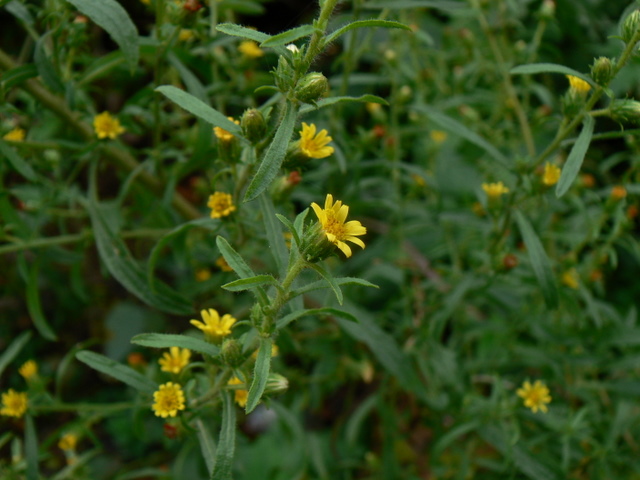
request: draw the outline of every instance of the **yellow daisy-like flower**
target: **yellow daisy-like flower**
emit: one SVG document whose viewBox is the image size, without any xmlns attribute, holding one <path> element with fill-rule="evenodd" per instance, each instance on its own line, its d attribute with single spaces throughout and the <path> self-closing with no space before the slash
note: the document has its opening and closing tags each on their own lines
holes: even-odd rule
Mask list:
<svg viewBox="0 0 640 480">
<path fill-rule="evenodd" d="M 28 381 L 36 375 L 38 371 L 37 363 L 33 360 L 29 360 L 20 367 L 18 371 L 23 378 Z"/>
<path fill-rule="evenodd" d="M 551 402 L 552 398 L 549 394 L 549 389 L 540 380 L 536 380 L 533 385 L 528 381 L 524 381 L 522 388 L 518 389 L 516 394 L 524 400 L 524 405 L 529 408 L 535 413 L 539 410 L 545 413 L 548 411 L 547 404 Z"/>
<path fill-rule="evenodd" d="M 185 367 L 188 365 L 190 358 L 192 352 L 188 349 L 182 349 L 178 347 L 171 347 L 169 352 L 165 352 L 162 357 L 158 362 L 161 366 L 161 371 L 177 374 Z"/>
<path fill-rule="evenodd" d="M 316 134 L 316 126 L 313 124 L 309 125 L 303 122 L 302 125 L 302 129 L 300 132 L 300 149 L 304 155 L 310 158 L 324 158 L 329 156 L 334 153 L 334 148 L 326 145 L 332 141 L 332 137 L 328 136 L 328 132 L 325 128 Z"/>
<path fill-rule="evenodd" d="M 546 162 L 544 169 L 543 178 L 542 180 L 544 185 L 551 186 L 557 183 L 561 175 L 561 169 L 557 166 L 548 162 Z"/>
<path fill-rule="evenodd" d="M 24 415 L 27 409 L 27 394 L 22 392 L 17 392 L 10 388 L 7 392 L 2 394 L 2 407 L 0 410 L 0 415 L 12 416 L 18 418 Z"/>
<path fill-rule="evenodd" d="M 216 137 L 222 142 L 229 142 L 234 139 L 234 135 L 224 129 L 220 127 L 214 127 L 213 130 Z M 231 121 L 238 125 L 241 123 L 232 117 L 226 117 Z"/>
<path fill-rule="evenodd" d="M 204 332 L 206 336 L 212 339 L 218 339 L 226 336 L 231 333 L 231 329 L 237 320 L 231 314 L 226 314 L 221 317 L 215 309 L 210 308 L 209 310 L 204 309 L 200 312 L 204 323 L 198 320 L 191 320 L 190 323 Z"/>
<path fill-rule="evenodd" d="M 224 257 L 220 256 L 215 262 L 215 264 L 221 271 L 226 272 L 232 272 L 233 268 L 228 264 Z"/>
<path fill-rule="evenodd" d="M 214 194 L 210 195 L 208 201 L 207 205 L 211 210 L 210 217 L 215 219 L 216 218 L 221 218 L 229 215 L 237 209 L 233 202 L 231 194 L 226 193 L 222 192 L 214 192 Z"/>
<path fill-rule="evenodd" d="M 64 451 L 75 451 L 78 440 L 78 437 L 74 434 L 70 433 L 65 433 L 60 439 L 58 443 L 59 448 Z"/>
<path fill-rule="evenodd" d="M 234 392 L 234 398 L 236 403 L 241 407 L 245 407 L 248 399 L 248 390 L 244 389 L 235 389 Z M 229 380 L 228 385 L 238 385 L 245 383 L 237 377 L 233 377 L 233 378 Z"/>
<path fill-rule="evenodd" d="M 345 223 L 348 213 L 349 207 L 340 201 L 334 203 L 332 194 L 327 194 L 324 207 L 324 210 L 314 202 L 311 206 L 319 219 L 322 229 L 326 235 L 327 239 L 334 244 L 349 258 L 352 254 L 351 248 L 344 241 L 349 241 L 365 249 L 365 244 L 357 236 L 363 235 L 367 233 L 366 228 L 358 221 L 350 221 Z"/>
<path fill-rule="evenodd" d="M 258 46 L 257 42 L 251 40 L 247 40 L 241 42 L 238 46 L 238 51 L 248 58 L 258 58 L 264 56 L 264 51 Z"/>
<path fill-rule="evenodd" d="M 579 285 L 579 276 L 577 271 L 575 268 L 571 268 L 563 273 L 561 279 L 563 284 L 573 289 L 578 289 Z"/>
<path fill-rule="evenodd" d="M 483 183 L 482 186 L 483 191 L 485 192 L 490 199 L 495 199 L 500 197 L 500 196 L 509 192 L 509 189 L 501 182 L 489 183 Z"/>
<path fill-rule="evenodd" d="M 17 127 L 7 133 L 2 137 L 4 138 L 2 139 L 16 142 L 20 142 L 24 140 L 26 136 L 26 133 L 24 129 Z"/>
<path fill-rule="evenodd" d="M 587 82 L 577 77 L 570 75 L 566 75 L 570 85 L 570 90 L 574 93 L 581 95 L 586 95 L 591 89 L 591 85 Z"/>
<path fill-rule="evenodd" d="M 114 117 L 107 111 L 95 116 L 93 122 L 94 130 L 99 139 L 109 138 L 112 139 L 116 139 L 120 134 L 124 133 L 125 129 L 121 125 L 118 119 Z"/>
<path fill-rule="evenodd" d="M 159 389 L 153 394 L 155 403 L 152 406 L 155 415 L 164 418 L 176 416 L 179 410 L 185 410 L 185 396 L 180 385 L 172 382 L 168 382 L 159 386 Z"/>
</svg>

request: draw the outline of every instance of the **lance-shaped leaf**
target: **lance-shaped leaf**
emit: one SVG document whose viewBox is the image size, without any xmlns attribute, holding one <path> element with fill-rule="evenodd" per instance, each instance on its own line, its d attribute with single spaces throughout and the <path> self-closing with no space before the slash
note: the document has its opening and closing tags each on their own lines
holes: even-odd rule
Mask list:
<svg viewBox="0 0 640 480">
<path fill-rule="evenodd" d="M 279 285 L 272 275 L 265 274 L 267 275 L 258 275 L 251 277 L 240 279 L 230 282 L 222 286 L 224 289 L 235 292 L 242 291 L 254 288 L 259 286 L 266 285 Z"/>
<path fill-rule="evenodd" d="M 244 260 L 231 246 L 224 237 L 218 236 L 216 239 L 216 243 L 221 253 L 226 261 L 229 265 L 241 279 L 251 278 L 257 276 Z M 264 290 L 259 286 L 255 286 L 256 295 L 263 305 L 268 304 L 268 298 Z"/>
<path fill-rule="evenodd" d="M 573 183 L 579 172 L 583 162 L 586 153 L 589 147 L 593 134 L 595 122 L 592 116 L 587 114 L 584 119 L 584 124 L 582 130 L 573 146 L 565 164 L 562 169 L 561 175 L 556 188 L 556 196 L 559 198 L 567 192 Z"/>
<path fill-rule="evenodd" d="M 16 357 L 32 336 L 32 331 L 25 331 L 12 341 L 5 349 L 0 356 L 0 376 L 8 364 Z"/>
<path fill-rule="evenodd" d="M 332 290 L 333 290 L 340 305 L 342 305 L 343 301 L 343 295 L 339 286 L 334 277 L 332 277 L 330 273 L 327 272 L 324 268 L 317 264 L 310 264 L 310 268 L 316 271 L 329 285 Z"/>
<path fill-rule="evenodd" d="M 370 19 L 366 20 L 361 20 L 352 22 L 342 27 L 329 35 L 325 39 L 324 44 L 327 45 L 334 41 L 339 37 L 350 30 L 358 28 L 371 27 L 396 28 L 412 31 L 410 27 L 399 22 L 375 19 Z"/>
<path fill-rule="evenodd" d="M 248 395 L 247 403 L 245 409 L 247 414 L 254 410 L 258 404 L 264 392 L 267 382 L 270 369 L 270 365 L 272 353 L 272 340 L 267 337 L 260 338 L 260 345 L 255 365 L 252 383 Z"/>
<path fill-rule="evenodd" d="M 152 393 L 157 389 L 157 385 L 151 380 L 135 370 L 125 365 L 119 363 L 103 355 L 88 351 L 81 351 L 76 354 L 76 358 L 90 367 L 105 374 L 109 375 L 144 393 Z"/>
<path fill-rule="evenodd" d="M 302 25 L 273 36 L 261 43 L 261 47 L 271 47 L 282 46 L 294 42 L 294 41 L 304 37 L 309 36 L 314 32 L 314 27 L 311 25 Z"/>
<path fill-rule="evenodd" d="M 203 340 L 185 335 L 152 333 L 147 333 L 134 336 L 131 340 L 131 343 L 147 347 L 156 348 L 166 348 L 177 347 L 189 349 L 189 350 L 214 357 L 218 357 L 220 350 L 217 346 Z"/>
<path fill-rule="evenodd" d="M 262 215 L 269 247 L 276 264 L 278 272 L 283 278 L 286 274 L 285 268 L 288 254 L 282 229 L 282 227 L 278 221 L 272 199 L 268 192 L 264 192 L 259 198 L 260 210 Z"/>
<path fill-rule="evenodd" d="M 57 335 L 50 326 L 45 317 L 41 306 L 40 297 L 38 286 L 38 281 L 39 277 L 37 264 L 33 264 L 30 268 L 27 285 L 26 292 L 27 308 L 34 324 L 39 333 L 48 340 L 53 341 L 57 341 Z"/>
<path fill-rule="evenodd" d="M 38 480 L 39 476 L 38 459 L 38 446 L 37 433 L 34 421 L 32 415 L 26 415 L 25 420 L 26 425 L 25 432 L 25 453 L 27 466 L 26 473 L 26 480 Z"/>
<path fill-rule="evenodd" d="M 306 104 L 300 108 L 300 113 L 305 114 L 319 109 L 324 107 L 341 103 L 377 103 L 383 105 L 389 105 L 387 101 L 384 99 L 375 95 L 366 94 L 359 97 L 344 96 L 340 96 L 324 98 L 319 100 L 313 105 Z"/>
<path fill-rule="evenodd" d="M 513 75 L 522 74 L 554 73 L 574 76 L 580 78 L 594 87 L 596 86 L 593 80 L 588 76 L 568 67 L 562 65 L 549 63 L 537 63 L 533 64 L 520 65 L 512 68 L 509 73 Z"/>
<path fill-rule="evenodd" d="M 272 37 L 265 33 L 253 29 L 230 23 L 221 23 L 216 26 L 216 30 L 217 30 L 228 35 L 239 37 L 255 41 L 259 43 L 263 43 Z"/>
<path fill-rule="evenodd" d="M 222 396 L 223 401 L 222 420 L 221 430 L 217 447 L 213 472 L 211 476 L 211 480 L 232 480 L 232 474 L 233 460 L 235 448 L 236 415 L 231 393 L 223 391 Z"/>
<path fill-rule="evenodd" d="M 37 181 L 37 175 L 28 163 L 10 146 L 7 143 L 0 139 L 0 155 L 4 157 L 15 170 L 26 179 L 32 182 Z"/>
<path fill-rule="evenodd" d="M 342 318 L 349 321 L 356 322 L 358 321 L 356 317 L 349 313 L 341 310 L 328 307 L 323 307 L 323 308 L 303 310 L 298 310 L 279 319 L 276 323 L 276 328 L 279 329 L 283 328 L 292 322 L 306 316 L 313 316 L 328 315 Z"/>
</svg>

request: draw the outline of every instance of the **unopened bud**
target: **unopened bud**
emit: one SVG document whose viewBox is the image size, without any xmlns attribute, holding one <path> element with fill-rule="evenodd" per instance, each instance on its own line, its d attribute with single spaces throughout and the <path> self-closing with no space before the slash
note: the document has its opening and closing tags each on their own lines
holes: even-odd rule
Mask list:
<svg viewBox="0 0 640 480">
<path fill-rule="evenodd" d="M 591 68 L 591 76 L 595 82 L 599 85 L 606 86 L 611 80 L 613 76 L 613 65 L 610 59 L 606 57 L 600 57 L 595 59 L 593 64 Z"/>
<path fill-rule="evenodd" d="M 242 347 L 236 339 L 227 339 L 222 343 L 221 354 L 221 358 L 225 364 L 232 367 L 236 367 L 242 364 L 245 359 L 242 353 Z"/>
<path fill-rule="evenodd" d="M 624 123 L 628 122 L 633 123 L 640 124 L 640 102 L 633 100 L 621 100 L 613 100 L 610 105 L 610 115 L 612 119 L 620 123 Z"/>
<path fill-rule="evenodd" d="M 253 144 L 258 142 L 263 139 L 266 133 L 267 127 L 264 117 L 260 111 L 252 108 L 245 111 L 241 119 L 241 127 L 246 138 Z"/>
<path fill-rule="evenodd" d="M 621 37 L 625 43 L 629 43 L 634 37 L 638 31 L 640 27 L 640 10 L 635 10 L 628 16 L 627 16 L 623 23 L 621 31 Z"/>
<path fill-rule="evenodd" d="M 306 103 L 313 103 L 323 97 L 328 92 L 329 88 L 328 79 L 322 74 L 317 72 L 313 72 L 308 74 L 300 80 L 294 91 L 295 98 L 300 101 Z"/>
<path fill-rule="evenodd" d="M 295 72 L 288 60 L 284 56 L 280 56 L 277 67 L 273 72 L 275 79 L 275 83 L 278 88 L 281 92 L 285 94 L 289 92 L 293 88 Z"/>
<path fill-rule="evenodd" d="M 281 375 L 276 373 L 270 372 L 268 376 L 267 384 L 264 393 L 267 394 L 276 394 L 281 393 L 287 390 L 289 385 L 288 379 Z"/>
<path fill-rule="evenodd" d="M 547 20 L 551 20 L 555 17 L 556 5 L 554 0 L 544 0 L 540 8 L 539 14 L 542 19 Z"/>
</svg>

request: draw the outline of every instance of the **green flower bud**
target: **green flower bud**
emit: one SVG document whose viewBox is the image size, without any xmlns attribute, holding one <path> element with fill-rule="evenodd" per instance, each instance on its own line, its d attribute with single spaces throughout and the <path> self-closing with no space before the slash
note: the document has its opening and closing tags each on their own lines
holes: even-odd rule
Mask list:
<svg viewBox="0 0 640 480">
<path fill-rule="evenodd" d="M 247 109 L 244 113 L 241 119 L 241 127 L 246 138 L 253 144 L 255 144 L 264 138 L 267 130 L 267 126 L 264 117 L 260 111 L 256 109 Z"/>
<path fill-rule="evenodd" d="M 637 33 L 640 26 L 640 10 L 635 10 L 624 20 L 621 31 L 621 37 L 625 43 L 629 43 Z"/>
<path fill-rule="evenodd" d="M 270 372 L 268 376 L 267 384 L 264 393 L 267 394 L 276 394 L 281 393 L 287 390 L 289 385 L 288 379 L 281 375 L 276 373 Z"/>
<path fill-rule="evenodd" d="M 596 83 L 600 85 L 605 86 L 610 82 L 613 76 L 613 65 L 611 59 L 604 57 L 600 57 L 596 59 L 591 67 L 591 76 Z"/>
<path fill-rule="evenodd" d="M 640 102 L 633 100 L 613 100 L 610 106 L 611 118 L 620 123 L 631 123 L 640 124 Z"/>
<path fill-rule="evenodd" d="M 295 72 L 289 62 L 284 56 L 280 56 L 277 67 L 273 72 L 275 79 L 275 83 L 277 87 L 282 93 L 286 94 L 293 88 L 294 82 Z"/>
<path fill-rule="evenodd" d="M 245 359 L 242 353 L 242 348 L 239 342 L 235 339 L 227 339 L 222 343 L 221 353 L 221 357 L 224 363 L 229 366 L 234 367 L 238 367 L 243 363 Z"/>
<path fill-rule="evenodd" d="M 308 74 L 299 81 L 294 91 L 295 98 L 300 101 L 306 103 L 313 103 L 323 97 L 328 92 L 329 86 L 327 78 L 322 74 L 317 72 L 313 72 Z"/>
</svg>

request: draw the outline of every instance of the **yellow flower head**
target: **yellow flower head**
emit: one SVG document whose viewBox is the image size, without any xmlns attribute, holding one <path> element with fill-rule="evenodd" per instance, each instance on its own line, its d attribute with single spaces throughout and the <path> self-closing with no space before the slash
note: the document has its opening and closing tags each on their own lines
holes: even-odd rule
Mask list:
<svg viewBox="0 0 640 480">
<path fill-rule="evenodd" d="M 112 139 L 116 139 L 118 135 L 124 133 L 125 129 L 121 125 L 118 119 L 114 117 L 107 111 L 95 116 L 93 120 L 93 124 L 95 132 L 99 139 L 109 138 Z"/>
<path fill-rule="evenodd" d="M 181 42 L 187 42 L 194 38 L 195 35 L 193 30 L 191 29 L 181 29 L 178 35 L 178 40 Z"/>
<path fill-rule="evenodd" d="M 516 394 L 524 400 L 524 405 L 529 408 L 535 413 L 539 410 L 545 413 L 548 411 L 547 404 L 551 402 L 551 397 L 549 394 L 549 390 L 540 380 L 536 380 L 533 385 L 528 381 L 524 381 L 522 388 L 518 389 Z"/>
<path fill-rule="evenodd" d="M 192 320 L 189 322 L 204 332 L 206 336 L 212 339 L 218 339 L 226 336 L 231 333 L 231 329 L 237 320 L 229 314 L 225 314 L 221 318 L 215 309 L 210 308 L 210 309 L 201 311 L 201 315 L 204 322 L 196 320 Z"/>
<path fill-rule="evenodd" d="M 326 145 L 332 141 L 332 137 L 328 136 L 328 132 L 325 128 L 316 134 L 316 127 L 314 124 L 308 125 L 303 122 L 302 125 L 302 129 L 300 132 L 300 149 L 304 155 L 310 158 L 324 158 L 329 156 L 334 153 L 334 148 Z"/>
<path fill-rule="evenodd" d="M 26 393 L 13 391 L 13 389 L 9 389 L 7 393 L 3 393 L 1 397 L 2 399 L 2 407 L 0 410 L 0 415 L 12 416 L 18 418 L 24 415 L 27 409 L 27 397 Z"/>
<path fill-rule="evenodd" d="M 214 127 L 213 130 L 216 137 L 222 142 L 229 142 L 234 139 L 234 135 L 226 130 L 220 127 Z M 226 117 L 231 121 L 238 125 L 241 123 L 232 117 Z"/>
<path fill-rule="evenodd" d="M 430 133 L 430 137 L 432 141 L 438 145 L 442 144 L 448 137 L 448 136 L 447 132 L 440 130 L 432 130 Z"/>
<path fill-rule="evenodd" d="M 18 370 L 20 375 L 28 381 L 36 375 L 38 371 L 38 367 L 36 362 L 32 360 L 29 360 L 23 364 Z"/>
<path fill-rule="evenodd" d="M 543 184 L 547 186 L 551 186 L 557 183 L 560 177 L 561 173 L 561 169 L 557 166 L 548 162 L 547 161 L 544 168 L 543 179 Z"/>
<path fill-rule="evenodd" d="M 177 374 L 185 367 L 188 365 L 190 358 L 192 352 L 188 349 L 182 349 L 178 347 L 171 347 L 169 352 L 165 352 L 162 357 L 158 362 L 161 366 L 161 371 Z"/>
<path fill-rule="evenodd" d="M 490 199 L 495 199 L 509 192 L 509 189 L 501 182 L 489 183 L 483 183 L 482 186 L 483 191 L 485 192 Z"/>
<path fill-rule="evenodd" d="M 380 111 L 382 107 L 383 106 L 378 103 L 368 102 L 364 105 L 369 114 L 373 115 Z"/>
<path fill-rule="evenodd" d="M 241 407 L 245 407 L 248 399 L 248 391 L 245 389 L 235 389 L 234 392 L 234 398 L 236 403 Z M 238 385 L 245 383 L 237 377 L 233 377 L 233 378 L 229 380 L 228 385 Z"/>
<path fill-rule="evenodd" d="M 26 133 L 24 129 L 17 127 L 15 128 L 4 135 L 3 138 L 5 140 L 20 142 L 24 140 L 26 136 Z"/>
<path fill-rule="evenodd" d="M 576 94 L 581 95 L 585 95 L 592 89 L 589 83 L 577 77 L 570 75 L 566 75 L 570 85 L 570 91 Z"/>
<path fill-rule="evenodd" d="M 211 277 L 211 271 L 207 268 L 201 268 L 195 271 L 195 279 L 199 282 L 203 282 L 209 280 Z"/>
<path fill-rule="evenodd" d="M 258 45 L 255 41 L 249 40 L 245 40 L 240 43 L 238 47 L 238 51 L 248 58 L 258 58 L 263 56 L 264 52 Z"/>
<path fill-rule="evenodd" d="M 334 244 L 344 253 L 347 258 L 352 255 L 351 249 L 344 241 L 349 241 L 365 249 L 365 243 L 357 237 L 367 233 L 366 228 L 358 221 L 350 221 L 345 223 L 348 213 L 349 207 L 340 201 L 333 202 L 333 195 L 327 194 L 324 207 L 324 210 L 314 202 L 311 206 L 319 219 L 321 227 L 329 241 Z"/>
<path fill-rule="evenodd" d="M 211 218 L 219 218 L 227 216 L 237 209 L 233 203 L 232 197 L 230 194 L 222 192 L 214 192 L 214 194 L 210 195 L 208 201 L 207 206 L 212 209 L 210 214 Z"/>
<path fill-rule="evenodd" d="M 215 264 L 221 271 L 226 272 L 232 272 L 233 268 L 229 266 L 227 262 L 224 257 L 220 256 L 216 261 Z"/>
<path fill-rule="evenodd" d="M 626 191 L 625 187 L 624 187 L 620 185 L 617 185 L 613 187 L 611 191 L 610 196 L 613 200 L 620 200 L 624 199 L 627 195 L 627 191 Z"/>
<path fill-rule="evenodd" d="M 78 440 L 78 437 L 74 434 L 70 433 L 65 433 L 60 439 L 58 443 L 59 448 L 64 451 L 75 451 Z"/>
<path fill-rule="evenodd" d="M 155 403 L 152 406 L 155 415 L 166 419 L 168 416 L 175 417 L 179 410 L 185 410 L 185 396 L 180 385 L 172 382 L 168 382 L 159 386 L 159 389 L 153 394 Z"/>
<path fill-rule="evenodd" d="M 579 285 L 579 276 L 577 271 L 575 268 L 571 268 L 563 273 L 561 279 L 563 284 L 573 289 L 578 289 Z"/>
</svg>

